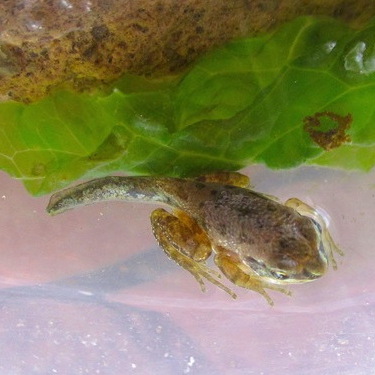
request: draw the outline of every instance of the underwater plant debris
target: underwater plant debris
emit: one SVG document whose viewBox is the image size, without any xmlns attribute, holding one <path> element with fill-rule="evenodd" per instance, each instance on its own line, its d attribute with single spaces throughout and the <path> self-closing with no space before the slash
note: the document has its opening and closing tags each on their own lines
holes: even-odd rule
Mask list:
<svg viewBox="0 0 375 375">
<path fill-rule="evenodd" d="M 347 114 L 346 116 L 342 116 L 333 112 L 326 111 L 316 113 L 312 116 L 306 116 L 304 119 L 304 130 L 309 133 L 312 140 L 321 147 L 327 151 L 338 147 L 345 143 L 352 141 L 350 137 L 346 132 L 351 126 L 353 119 L 351 114 Z M 325 130 L 322 126 L 322 118 L 329 118 L 335 126 Z"/>
</svg>

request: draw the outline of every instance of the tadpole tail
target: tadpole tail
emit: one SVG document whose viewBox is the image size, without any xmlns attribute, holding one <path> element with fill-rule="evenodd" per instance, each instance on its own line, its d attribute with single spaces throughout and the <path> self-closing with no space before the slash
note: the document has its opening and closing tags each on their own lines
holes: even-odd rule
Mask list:
<svg viewBox="0 0 375 375">
<path fill-rule="evenodd" d="M 160 194 L 161 189 L 159 185 L 163 185 L 163 179 L 157 179 L 161 184 L 155 183 L 155 177 L 133 177 L 109 176 L 92 180 L 60 191 L 52 195 L 46 210 L 51 215 L 55 215 L 76 207 L 104 201 L 114 201 L 118 200 L 129 201 L 158 202 L 169 203 L 164 194 Z"/>
</svg>

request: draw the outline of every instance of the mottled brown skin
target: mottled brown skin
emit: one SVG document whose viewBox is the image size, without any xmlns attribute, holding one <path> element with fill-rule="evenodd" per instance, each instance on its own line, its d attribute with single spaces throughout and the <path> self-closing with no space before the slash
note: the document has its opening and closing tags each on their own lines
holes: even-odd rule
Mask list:
<svg viewBox="0 0 375 375">
<path fill-rule="evenodd" d="M 204 262 L 214 250 L 216 264 L 225 276 L 236 285 L 257 291 L 265 297 L 269 303 L 274 304 L 264 288 L 276 290 L 287 294 L 291 293 L 277 285 L 311 281 L 325 274 L 329 262 L 336 267 L 333 255 L 334 251 L 342 254 L 333 241 L 322 219 L 313 208 L 294 198 L 288 201 L 284 205 L 269 197 L 246 188 L 249 182 L 247 177 L 238 173 L 223 172 L 200 177 L 196 179 L 183 179 L 148 177 L 108 177 L 91 181 L 52 195 L 47 211 L 52 215 L 77 206 L 105 200 L 117 200 L 155 202 L 163 203 L 174 208 L 173 215 L 163 209 L 155 209 L 151 215 L 151 221 L 154 235 L 166 254 L 193 275 L 204 289 L 204 278 L 226 291 L 235 298 L 235 294 L 218 280 L 220 275 L 206 266 Z"/>
</svg>

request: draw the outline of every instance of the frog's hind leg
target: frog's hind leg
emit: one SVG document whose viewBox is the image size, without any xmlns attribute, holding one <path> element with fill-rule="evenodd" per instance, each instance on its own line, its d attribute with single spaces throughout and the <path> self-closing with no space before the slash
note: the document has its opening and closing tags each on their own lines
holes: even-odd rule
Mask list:
<svg viewBox="0 0 375 375">
<path fill-rule="evenodd" d="M 253 290 L 261 294 L 267 301 L 270 305 L 274 304 L 272 299 L 265 290 L 266 288 L 278 291 L 287 295 L 291 295 L 290 291 L 278 286 L 266 282 L 260 279 L 257 275 L 246 272 L 241 268 L 242 263 L 237 254 L 234 253 L 221 248 L 220 248 L 215 258 L 215 262 L 219 268 L 220 268 L 224 275 L 236 285 L 245 288 Z"/>
<path fill-rule="evenodd" d="M 250 179 L 247 175 L 242 174 L 238 172 L 220 171 L 221 172 L 216 172 L 208 174 L 203 175 L 195 178 L 194 180 L 202 182 L 221 183 L 219 184 L 234 186 L 249 189 L 254 188 L 251 186 Z M 260 195 L 268 199 L 275 200 L 273 201 L 279 202 L 278 198 L 272 195 L 257 192 L 256 194 Z"/>
<path fill-rule="evenodd" d="M 250 188 L 250 181 L 249 177 L 245 175 L 238 172 L 222 171 L 218 171 L 220 172 L 215 172 L 203 175 L 194 179 L 201 182 L 221 183 L 220 184 L 233 186 L 245 188 Z"/>
<path fill-rule="evenodd" d="M 285 202 L 285 205 L 290 207 L 294 209 L 303 216 L 307 216 L 317 223 L 321 232 L 323 243 L 327 245 L 328 249 L 327 253 L 329 260 L 332 265 L 333 269 L 337 269 L 337 265 L 336 261 L 334 257 L 334 252 L 342 256 L 345 254 L 335 243 L 329 231 L 326 223 L 323 217 L 312 207 L 300 200 L 296 198 L 291 198 Z"/>
<path fill-rule="evenodd" d="M 208 280 L 226 292 L 234 298 L 236 298 L 236 294 L 227 287 L 217 280 L 220 275 L 206 266 L 204 262 L 211 254 L 212 250 L 210 242 L 206 234 L 193 219 L 181 211 L 176 211 L 175 216 L 163 209 L 155 209 L 151 215 L 151 222 L 154 235 L 160 245 L 169 258 L 173 260 L 182 267 L 193 275 L 200 285 L 202 290 L 205 291 L 204 279 Z"/>
</svg>

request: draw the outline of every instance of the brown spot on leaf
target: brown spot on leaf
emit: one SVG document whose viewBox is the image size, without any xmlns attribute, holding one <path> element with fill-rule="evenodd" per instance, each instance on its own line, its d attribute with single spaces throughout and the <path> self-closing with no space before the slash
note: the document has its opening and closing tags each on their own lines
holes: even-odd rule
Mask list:
<svg viewBox="0 0 375 375">
<path fill-rule="evenodd" d="M 345 132 L 349 129 L 353 119 L 351 114 L 347 114 L 346 116 L 342 116 L 333 112 L 326 111 L 322 112 L 318 112 L 311 116 L 307 116 L 303 119 L 304 125 L 304 130 L 309 133 L 312 140 L 327 151 L 338 147 L 347 142 L 351 141 L 350 136 Z"/>
</svg>

